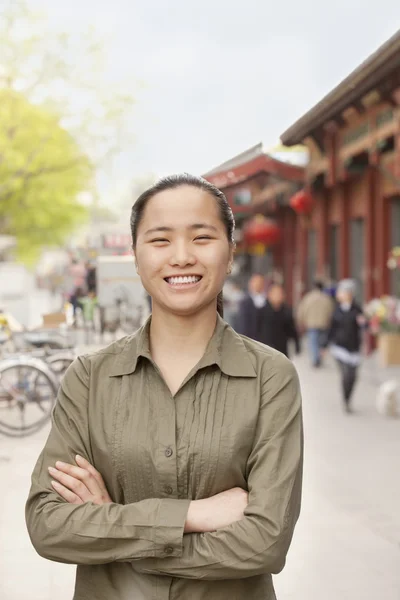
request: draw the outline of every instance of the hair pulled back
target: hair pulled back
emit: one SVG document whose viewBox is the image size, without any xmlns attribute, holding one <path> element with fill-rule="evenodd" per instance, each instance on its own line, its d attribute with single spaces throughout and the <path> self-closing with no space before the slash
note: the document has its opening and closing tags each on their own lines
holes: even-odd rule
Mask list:
<svg viewBox="0 0 400 600">
<path fill-rule="evenodd" d="M 138 229 L 143 218 L 144 212 L 149 201 L 156 195 L 161 192 L 168 190 L 175 189 L 182 186 L 189 186 L 194 187 L 207 193 L 215 199 L 218 207 L 221 220 L 225 227 L 227 238 L 230 244 L 234 244 L 234 237 L 235 223 L 232 211 L 223 192 L 215 186 L 203 178 L 185 173 L 168 176 L 162 178 L 140 195 L 135 202 L 132 208 L 130 222 L 133 250 L 136 246 Z M 217 311 L 223 317 L 223 296 L 222 291 L 218 294 L 217 301 Z"/>
</svg>

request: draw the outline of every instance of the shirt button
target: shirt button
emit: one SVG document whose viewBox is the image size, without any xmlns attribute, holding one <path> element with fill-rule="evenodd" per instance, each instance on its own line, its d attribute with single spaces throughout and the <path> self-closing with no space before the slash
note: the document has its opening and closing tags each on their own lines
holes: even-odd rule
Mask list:
<svg viewBox="0 0 400 600">
<path fill-rule="evenodd" d="M 164 490 L 166 494 L 171 495 L 173 492 L 173 488 L 171 486 L 167 485 L 168 486 L 165 486 Z"/>
<path fill-rule="evenodd" d="M 165 452 L 165 456 L 168 458 L 172 456 L 173 455 L 173 451 L 172 448 L 168 447 L 169 448 L 166 448 Z"/>
<path fill-rule="evenodd" d="M 170 546 L 166 546 L 164 550 L 165 550 L 165 554 L 170 555 L 173 553 L 173 548 Z"/>
</svg>

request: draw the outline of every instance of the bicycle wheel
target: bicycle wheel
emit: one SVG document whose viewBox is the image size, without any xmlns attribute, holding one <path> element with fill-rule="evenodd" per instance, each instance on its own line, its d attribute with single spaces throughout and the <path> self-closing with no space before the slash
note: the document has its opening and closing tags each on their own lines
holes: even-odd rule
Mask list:
<svg viewBox="0 0 400 600">
<path fill-rule="evenodd" d="M 21 437 L 33 434 L 41 428 L 49 421 L 56 398 L 58 386 L 57 377 L 43 360 L 25 357 L 6 359 L 0 363 L 0 433 L 7 436 Z"/>
</svg>

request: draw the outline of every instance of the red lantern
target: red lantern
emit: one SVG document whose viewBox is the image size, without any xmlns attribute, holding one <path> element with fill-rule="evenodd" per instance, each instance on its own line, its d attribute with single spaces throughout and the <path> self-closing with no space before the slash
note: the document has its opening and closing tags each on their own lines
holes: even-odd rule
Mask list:
<svg viewBox="0 0 400 600">
<path fill-rule="evenodd" d="M 257 245 L 270 246 L 275 244 L 280 240 L 281 234 L 280 228 L 278 226 L 275 222 L 261 215 L 257 215 L 246 225 L 244 232 L 244 238 L 247 244 L 251 246 L 259 246 Z"/>
<path fill-rule="evenodd" d="M 290 205 L 295 212 L 299 215 L 310 215 L 313 205 L 313 198 L 310 192 L 304 189 L 298 192 L 291 197 L 290 201 Z"/>
</svg>

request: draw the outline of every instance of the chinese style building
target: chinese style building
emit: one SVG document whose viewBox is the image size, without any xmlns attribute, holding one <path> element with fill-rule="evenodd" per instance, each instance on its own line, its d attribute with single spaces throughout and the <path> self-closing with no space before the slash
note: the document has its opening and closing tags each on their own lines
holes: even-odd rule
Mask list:
<svg viewBox="0 0 400 600">
<path fill-rule="evenodd" d="M 267 275 L 273 272 L 284 281 L 290 301 L 293 296 L 293 285 L 296 256 L 296 216 L 289 204 L 290 198 L 304 186 L 304 168 L 295 164 L 290 164 L 290 152 L 264 152 L 261 143 L 252 148 L 231 159 L 204 175 L 205 178 L 224 192 L 235 216 L 237 231 L 237 262 L 240 272 L 240 277 L 244 283 L 252 272 L 261 272 Z M 252 246 L 246 243 L 246 228 L 250 226 L 257 214 L 268 218 L 262 225 L 260 242 Z M 304 165 L 305 149 L 301 148 L 300 153 Z M 274 154 L 280 157 L 288 156 L 286 161 L 275 159 Z"/>
<path fill-rule="evenodd" d="M 390 271 L 387 267 L 388 252 L 392 247 L 400 245 L 400 32 L 398 32 L 280 137 L 287 147 L 302 143 L 308 148 L 310 159 L 305 171 L 305 188 L 312 196 L 312 209 L 308 218 L 298 225 L 296 260 L 303 288 L 307 288 L 316 275 L 336 280 L 347 276 L 358 280 L 360 301 L 388 293 L 395 294 L 400 288 L 399 271 Z"/>
</svg>

